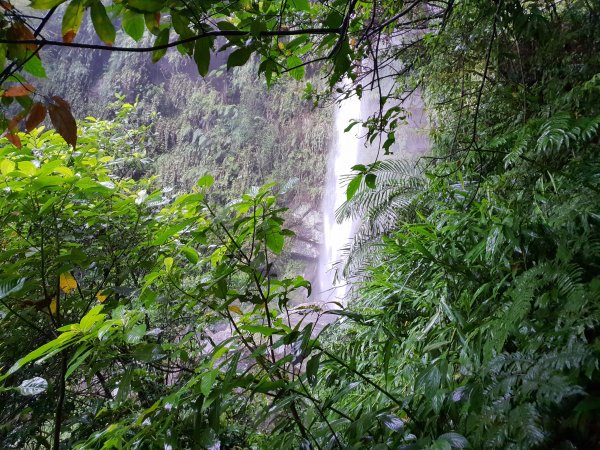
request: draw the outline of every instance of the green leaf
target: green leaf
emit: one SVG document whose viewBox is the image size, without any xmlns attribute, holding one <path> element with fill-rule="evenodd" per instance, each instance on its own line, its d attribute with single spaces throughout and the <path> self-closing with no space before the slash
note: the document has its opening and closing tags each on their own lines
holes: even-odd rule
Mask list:
<svg viewBox="0 0 600 450">
<path fill-rule="evenodd" d="M 352 199 L 359 188 L 362 180 L 363 174 L 359 174 L 353 178 L 350 182 L 347 187 L 346 192 L 347 201 L 350 201 Z"/>
<path fill-rule="evenodd" d="M 404 427 L 404 423 L 401 419 L 394 415 L 389 413 L 383 413 L 376 416 L 382 423 L 384 425 L 391 430 L 395 432 L 400 432 Z"/>
<path fill-rule="evenodd" d="M 251 333 L 258 333 L 268 337 L 278 332 L 278 330 L 266 326 L 256 325 L 244 325 L 239 328 L 246 331 L 247 331 Z"/>
<path fill-rule="evenodd" d="M 47 76 L 46 72 L 41 60 L 38 56 L 33 56 L 24 64 L 23 69 L 30 74 L 39 78 L 46 78 Z"/>
<path fill-rule="evenodd" d="M 138 324 L 127 330 L 126 335 L 126 342 L 130 344 L 135 344 L 139 342 L 145 334 L 146 330 L 146 324 Z"/>
<path fill-rule="evenodd" d="M 152 13 L 160 11 L 164 7 L 166 2 L 163 0 L 127 0 L 126 4 L 127 7 L 135 9 L 142 12 L 150 12 Z"/>
<path fill-rule="evenodd" d="M 243 66 L 249 59 L 253 51 L 248 47 L 243 47 L 238 49 L 231 53 L 227 61 L 227 69 L 237 66 Z"/>
<path fill-rule="evenodd" d="M 287 65 L 290 75 L 295 79 L 299 81 L 303 79 L 305 72 L 304 66 L 298 67 L 304 62 L 298 57 L 294 56 L 290 56 L 287 60 Z"/>
<path fill-rule="evenodd" d="M 370 173 L 365 176 L 365 183 L 369 188 L 374 189 L 375 189 L 376 185 L 376 175 L 372 173 Z"/>
<path fill-rule="evenodd" d="M 199 260 L 199 256 L 196 250 L 190 247 L 185 246 L 187 247 L 182 247 L 181 250 L 184 255 L 189 262 L 193 264 L 197 264 Z"/>
<path fill-rule="evenodd" d="M 67 0 L 32 0 L 30 4 L 30 7 L 34 9 L 50 9 L 61 4 L 65 2 Z"/>
<path fill-rule="evenodd" d="M 203 187 L 208 188 L 212 186 L 214 182 L 214 177 L 210 175 L 204 175 L 198 180 L 197 184 L 199 187 Z"/>
<path fill-rule="evenodd" d="M 308 0 L 290 0 L 290 6 L 294 9 L 298 11 L 309 11 L 310 9 L 310 5 Z"/>
<path fill-rule="evenodd" d="M 220 371 L 216 369 L 214 369 L 202 375 L 201 386 L 201 392 L 204 396 L 208 396 L 211 391 L 219 372 Z"/>
<path fill-rule="evenodd" d="M 169 43 L 169 39 L 170 29 L 166 28 L 159 32 L 154 44 L 155 47 L 165 45 Z M 167 52 L 167 48 L 158 49 L 153 51 L 152 56 L 152 62 L 155 63 L 159 61 Z"/>
<path fill-rule="evenodd" d="M 461 449 L 468 448 L 469 446 L 468 440 L 463 436 L 457 433 L 452 432 L 446 433 L 439 436 L 438 440 L 444 440 L 448 442 L 453 448 L 457 448 Z"/>
<path fill-rule="evenodd" d="M 64 42 L 71 42 L 79 30 L 85 9 L 85 4 L 84 0 L 72 0 L 68 5 L 64 13 L 62 21 L 62 34 Z"/>
<path fill-rule="evenodd" d="M 10 295 L 19 291 L 23 288 L 26 278 L 22 278 L 17 280 L 0 281 L 0 300 L 9 296 Z"/>
<path fill-rule="evenodd" d="M 267 247 L 276 254 L 280 254 L 283 249 L 284 245 L 284 237 L 279 230 L 275 231 L 270 231 L 266 233 L 265 239 Z"/>
<path fill-rule="evenodd" d="M 65 380 L 68 379 L 77 368 L 80 367 L 87 358 L 94 350 L 94 348 L 90 348 L 86 351 L 84 350 L 88 347 L 86 346 L 79 348 L 78 350 L 69 363 L 68 369 L 65 374 Z"/>
<path fill-rule="evenodd" d="M 133 39 L 137 42 L 143 37 L 145 27 L 144 16 L 140 13 L 135 12 L 131 10 L 126 10 L 123 15 L 122 23 L 122 27 L 125 32 Z"/>
<path fill-rule="evenodd" d="M 208 38 L 201 38 L 196 41 L 194 49 L 194 60 L 197 66 L 199 74 L 203 77 L 206 76 L 209 70 L 211 54 L 210 52 L 212 44 L 212 40 Z"/>
<path fill-rule="evenodd" d="M 314 387 L 317 381 L 317 375 L 320 363 L 320 358 L 321 354 L 319 353 L 311 358 L 307 363 L 306 368 L 306 375 L 309 383 Z"/>
<path fill-rule="evenodd" d="M 96 33 L 98 36 L 105 44 L 110 45 L 114 44 L 116 37 L 116 31 L 112 22 L 109 18 L 105 8 L 99 0 L 95 0 L 91 5 L 90 13 L 92 22 Z"/>
</svg>

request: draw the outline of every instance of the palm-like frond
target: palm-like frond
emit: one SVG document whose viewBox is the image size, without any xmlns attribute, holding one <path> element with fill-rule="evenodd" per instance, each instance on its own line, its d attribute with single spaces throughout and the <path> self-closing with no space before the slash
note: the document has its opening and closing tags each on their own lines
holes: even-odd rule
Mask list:
<svg viewBox="0 0 600 450">
<path fill-rule="evenodd" d="M 379 252 L 373 251 L 373 246 L 378 244 L 381 238 L 401 220 L 408 220 L 414 213 L 414 206 L 413 202 L 415 195 L 423 190 L 426 185 L 426 180 L 422 175 L 421 168 L 417 161 L 403 160 L 387 160 L 374 163 L 372 172 L 376 177 L 376 183 L 374 188 L 368 187 L 364 179 L 357 191 L 349 201 L 343 203 L 336 211 L 336 219 L 339 223 L 345 220 L 360 220 L 360 224 L 352 240 L 342 251 L 344 256 L 342 273 L 346 277 L 359 274 L 362 267 L 377 260 Z"/>
</svg>

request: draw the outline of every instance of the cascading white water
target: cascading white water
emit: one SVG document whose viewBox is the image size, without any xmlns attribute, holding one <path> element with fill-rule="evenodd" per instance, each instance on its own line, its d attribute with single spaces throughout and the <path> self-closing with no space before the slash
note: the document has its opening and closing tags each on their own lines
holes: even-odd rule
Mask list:
<svg viewBox="0 0 600 450">
<path fill-rule="evenodd" d="M 346 291 L 344 283 L 335 280 L 334 263 L 340 259 L 340 251 L 352 237 L 353 229 L 352 221 L 337 223 L 335 217 L 335 211 L 346 199 L 346 188 L 340 181 L 342 176 L 351 172 L 351 167 L 355 165 L 359 156 L 360 140 L 355 132 L 344 132 L 351 120 L 359 120 L 361 115 L 361 102 L 358 97 L 354 96 L 342 101 L 337 107 L 335 113 L 335 135 L 330 152 L 322 209 L 323 213 L 323 238 L 322 249 L 319 259 L 319 280 L 318 287 L 321 302 L 342 301 Z"/>
</svg>

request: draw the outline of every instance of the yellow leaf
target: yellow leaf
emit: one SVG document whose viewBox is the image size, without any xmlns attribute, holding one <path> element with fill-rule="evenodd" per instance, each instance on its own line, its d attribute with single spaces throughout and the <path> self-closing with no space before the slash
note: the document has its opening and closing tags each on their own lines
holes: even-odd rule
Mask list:
<svg viewBox="0 0 600 450">
<path fill-rule="evenodd" d="M 96 295 L 96 299 L 101 303 L 102 303 L 107 300 L 107 296 L 102 294 L 103 293 L 99 292 Z"/>
<path fill-rule="evenodd" d="M 241 309 L 237 306 L 233 305 L 230 305 L 228 308 L 228 309 L 230 312 L 234 312 L 240 315 L 243 315 L 243 313 Z"/>
<path fill-rule="evenodd" d="M 57 306 L 58 306 L 56 297 L 53 297 L 49 305 L 49 310 L 51 315 L 56 317 L 57 313 Z"/>
<path fill-rule="evenodd" d="M 283 51 L 285 47 L 284 43 L 282 42 L 278 42 L 278 46 L 279 50 Z"/>
<path fill-rule="evenodd" d="M 75 279 L 70 273 L 66 272 L 60 275 L 60 287 L 63 292 L 67 294 L 68 294 L 72 291 L 77 288 L 77 283 Z"/>
</svg>

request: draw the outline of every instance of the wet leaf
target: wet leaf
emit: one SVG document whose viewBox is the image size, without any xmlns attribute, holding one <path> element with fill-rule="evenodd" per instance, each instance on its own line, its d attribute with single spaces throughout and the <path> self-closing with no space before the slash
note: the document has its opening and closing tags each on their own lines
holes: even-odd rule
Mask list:
<svg viewBox="0 0 600 450">
<path fill-rule="evenodd" d="M 46 391 L 48 387 L 48 382 L 43 378 L 39 377 L 35 377 L 30 379 L 24 380 L 18 388 L 17 388 L 22 395 L 29 396 L 33 396 L 38 395 Z"/>
</svg>

